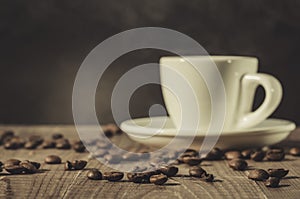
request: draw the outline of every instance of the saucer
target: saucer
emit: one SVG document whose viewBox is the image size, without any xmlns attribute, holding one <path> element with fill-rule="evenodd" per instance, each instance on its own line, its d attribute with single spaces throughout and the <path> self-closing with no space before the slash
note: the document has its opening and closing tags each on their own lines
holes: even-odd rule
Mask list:
<svg viewBox="0 0 300 199">
<path fill-rule="evenodd" d="M 237 148 L 260 147 L 275 144 L 285 139 L 296 126 L 293 122 L 285 120 L 271 118 L 273 119 L 267 119 L 258 125 L 254 127 L 246 129 L 232 131 L 222 132 L 215 146 L 223 149 L 230 148 Z M 184 140 L 194 136 L 195 132 L 191 130 L 186 130 L 183 132 L 178 133 L 178 130 L 177 130 L 169 117 L 163 116 L 164 117 L 139 118 L 122 122 L 120 128 L 133 140 L 146 145 L 162 148 L 171 142 L 175 136 L 180 142 L 180 139 Z M 190 148 L 199 149 L 205 137 L 214 136 L 212 135 L 203 135 L 206 133 L 196 132 L 196 135 L 190 147 Z"/>
</svg>

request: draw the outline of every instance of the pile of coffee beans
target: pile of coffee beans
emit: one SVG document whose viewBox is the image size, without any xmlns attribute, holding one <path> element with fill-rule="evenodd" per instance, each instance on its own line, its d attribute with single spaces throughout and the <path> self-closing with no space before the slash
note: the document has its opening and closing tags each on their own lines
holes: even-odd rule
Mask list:
<svg viewBox="0 0 300 199">
<path fill-rule="evenodd" d="M 54 133 L 51 138 L 52 139 L 46 139 L 41 136 L 36 135 L 32 135 L 26 138 L 21 137 L 17 135 L 12 131 L 0 131 L 0 145 L 3 145 L 5 149 L 12 150 L 23 149 L 21 148 L 30 149 L 34 149 L 38 148 L 47 149 L 53 148 L 65 150 L 69 149 L 73 149 L 75 151 L 79 153 L 86 152 L 86 149 L 84 145 L 81 141 L 75 141 L 74 143 L 70 143 L 70 141 L 64 137 L 61 133 Z M 105 126 L 104 131 L 104 136 L 109 137 L 113 137 L 113 136 L 121 134 L 122 132 L 116 125 L 112 124 L 109 124 Z"/>
<path fill-rule="evenodd" d="M 289 170 L 286 170 L 282 168 L 278 169 L 268 169 L 268 171 L 262 170 L 264 169 L 256 169 L 249 171 L 248 178 L 252 180 L 259 181 L 264 181 L 265 185 L 268 187 L 275 188 L 279 187 L 280 179 L 284 177 L 288 174 Z"/>
<path fill-rule="evenodd" d="M 40 163 L 32 161 L 27 160 L 21 161 L 17 159 L 8 159 L 10 160 L 6 160 L 4 163 L 0 162 L 0 172 L 2 172 L 4 170 L 11 174 L 33 174 L 37 172 L 41 165 Z"/>
</svg>

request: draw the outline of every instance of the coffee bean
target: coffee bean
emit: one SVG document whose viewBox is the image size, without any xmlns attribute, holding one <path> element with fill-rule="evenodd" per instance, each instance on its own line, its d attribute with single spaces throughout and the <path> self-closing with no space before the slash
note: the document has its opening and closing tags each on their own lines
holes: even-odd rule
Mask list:
<svg viewBox="0 0 300 199">
<path fill-rule="evenodd" d="M 286 170 L 282 168 L 278 169 L 268 169 L 269 176 L 272 177 L 282 178 L 288 174 L 289 172 L 289 170 Z"/>
<path fill-rule="evenodd" d="M 256 169 L 254 170 L 250 170 L 248 176 L 248 178 L 256 181 L 263 181 L 269 178 L 269 176 L 268 172 L 262 169 Z"/>
<path fill-rule="evenodd" d="M 240 152 L 238 151 L 229 151 L 224 154 L 226 159 L 229 160 L 242 158 L 242 156 Z"/>
<path fill-rule="evenodd" d="M 98 170 L 96 169 L 92 169 L 87 172 L 87 177 L 92 180 L 102 180 L 102 173 Z"/>
<path fill-rule="evenodd" d="M 36 168 L 37 169 L 39 169 L 41 165 L 39 162 L 30 161 L 30 163 L 34 165 Z"/>
<path fill-rule="evenodd" d="M 76 170 L 81 170 L 87 165 L 87 161 L 81 160 L 76 160 L 71 163 L 72 167 Z"/>
<path fill-rule="evenodd" d="M 193 156 L 194 157 L 198 157 L 199 156 L 199 152 L 193 149 L 188 149 L 182 154 L 184 155 Z"/>
<path fill-rule="evenodd" d="M 2 131 L 4 130 L 0 131 L 0 145 L 7 142 L 9 140 L 13 137 L 14 137 L 14 132 L 12 131 Z"/>
<path fill-rule="evenodd" d="M 142 173 L 127 173 L 127 177 L 129 181 L 136 183 L 141 183 L 146 182 L 146 176 Z"/>
<path fill-rule="evenodd" d="M 29 141 L 25 143 L 24 148 L 27 149 L 36 149 L 39 145 L 39 143 L 35 141 Z"/>
<path fill-rule="evenodd" d="M 63 138 L 63 135 L 59 133 L 56 133 L 52 135 L 52 139 L 56 140 L 59 139 Z"/>
<path fill-rule="evenodd" d="M 43 144 L 42 143 L 44 140 L 41 136 L 37 135 L 32 135 L 30 136 L 29 136 L 28 140 L 30 141 L 28 142 L 33 142 L 37 145 Z"/>
<path fill-rule="evenodd" d="M 237 170 L 242 171 L 246 169 L 248 165 L 246 161 L 242 159 L 233 159 L 228 162 L 229 167 L 235 170 Z"/>
<path fill-rule="evenodd" d="M 205 170 L 202 168 L 198 166 L 192 166 L 194 167 L 190 167 L 189 170 L 189 175 L 193 177 L 201 178 L 205 176 L 207 174 Z"/>
<path fill-rule="evenodd" d="M 168 177 L 172 177 L 176 175 L 178 172 L 178 168 L 174 166 L 164 166 L 160 167 L 159 171 L 164 174 Z"/>
<path fill-rule="evenodd" d="M 204 158 L 206 159 L 204 160 L 221 160 L 223 156 L 223 154 L 222 150 L 221 150 L 218 148 L 214 148 L 207 154 L 206 154 Z"/>
<path fill-rule="evenodd" d="M 279 187 L 280 179 L 281 178 L 274 177 L 270 177 L 265 183 L 265 185 L 266 187 L 275 188 Z"/>
<path fill-rule="evenodd" d="M 214 175 L 212 174 L 205 174 L 204 176 L 199 179 L 206 182 L 213 182 L 214 180 Z"/>
<path fill-rule="evenodd" d="M 85 152 L 86 149 L 84 145 L 79 143 L 77 143 L 73 145 L 73 149 L 76 150 L 74 151 L 80 153 Z"/>
<path fill-rule="evenodd" d="M 8 165 L 4 167 L 6 171 L 12 174 L 20 174 L 24 172 L 25 170 L 25 168 L 23 166 L 19 165 Z"/>
<path fill-rule="evenodd" d="M 18 165 L 22 162 L 20 160 L 16 159 L 9 159 L 4 162 L 4 167 L 15 165 Z"/>
<path fill-rule="evenodd" d="M 119 154 L 108 154 L 104 156 L 105 159 L 108 163 L 113 164 L 117 164 L 121 162 L 122 160 L 122 156 Z"/>
<path fill-rule="evenodd" d="M 150 178 L 150 182 L 155 184 L 156 185 L 163 185 L 166 181 L 167 183 L 168 178 L 167 176 L 162 174 L 157 174 L 159 175 L 152 175 Z"/>
<path fill-rule="evenodd" d="M 144 182 L 149 183 L 150 183 L 150 180 L 151 176 L 160 174 L 162 173 L 158 170 L 150 170 L 152 171 L 143 172 L 139 174 L 143 175 L 144 179 Z"/>
<path fill-rule="evenodd" d="M 15 136 L 16 137 L 13 137 L 8 141 L 5 143 L 4 142 L 4 147 L 5 149 L 9 149 L 13 150 L 18 149 L 23 147 L 25 143 L 25 141 L 19 137 Z"/>
<path fill-rule="evenodd" d="M 183 157 L 182 161 L 187 164 L 191 166 L 197 165 L 201 163 L 202 161 L 202 159 L 198 157 L 194 157 L 186 156 L 187 157 Z"/>
<path fill-rule="evenodd" d="M 251 154 L 251 159 L 258 162 L 263 160 L 265 156 L 265 152 L 263 151 L 256 151 Z"/>
<path fill-rule="evenodd" d="M 300 156 L 300 148 L 298 147 L 294 147 L 289 150 L 289 154 L 295 156 Z"/>
<path fill-rule="evenodd" d="M 272 149 L 268 151 L 267 152 L 266 156 L 267 160 L 272 161 L 281 161 L 285 158 L 285 154 L 282 150 L 278 149 Z"/>
<path fill-rule="evenodd" d="M 246 159 L 250 159 L 251 157 L 251 155 L 254 151 L 251 149 L 248 149 L 244 150 L 241 152 L 242 158 Z"/>
<path fill-rule="evenodd" d="M 106 172 L 103 174 L 103 178 L 109 181 L 118 181 L 120 180 L 124 177 L 124 173 L 120 172 L 113 171 L 115 172 Z"/>
<path fill-rule="evenodd" d="M 26 160 L 23 161 L 19 164 L 25 163 L 29 163 L 33 165 L 36 169 L 39 169 L 41 165 L 40 163 L 32 161 Z"/>
<path fill-rule="evenodd" d="M 282 147 L 274 146 L 266 146 L 262 148 L 262 151 L 266 152 L 273 149 L 279 150 L 283 152 L 284 152 L 284 149 Z"/>
<path fill-rule="evenodd" d="M 60 164 L 61 162 L 61 158 L 58 156 L 54 155 L 50 155 L 45 158 L 45 163 L 50 164 Z"/>
<path fill-rule="evenodd" d="M 56 143 L 54 141 L 50 140 L 45 140 L 42 144 L 42 148 L 47 149 L 51 148 L 55 148 L 56 147 Z"/>
<path fill-rule="evenodd" d="M 71 162 L 70 161 L 66 161 L 64 165 L 64 169 L 67 170 L 72 170 L 73 167 Z"/>
<path fill-rule="evenodd" d="M 36 167 L 32 164 L 29 162 L 24 162 L 20 163 L 20 167 L 21 165 L 24 169 L 24 172 L 30 174 L 36 173 L 37 171 Z"/>
<path fill-rule="evenodd" d="M 140 159 L 140 155 L 136 153 L 135 153 L 127 152 L 129 153 L 125 153 L 122 157 L 124 160 L 131 161 L 138 161 Z"/>
<path fill-rule="evenodd" d="M 61 138 L 62 139 L 57 139 L 56 142 L 56 148 L 59 149 L 70 149 L 71 147 L 71 143 L 70 145 L 69 140 Z"/>
</svg>

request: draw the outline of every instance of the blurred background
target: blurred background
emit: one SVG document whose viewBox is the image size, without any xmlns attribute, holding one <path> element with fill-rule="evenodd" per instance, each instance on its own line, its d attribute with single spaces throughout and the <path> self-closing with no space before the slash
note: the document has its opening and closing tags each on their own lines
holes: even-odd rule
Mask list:
<svg viewBox="0 0 300 199">
<path fill-rule="evenodd" d="M 84 59 L 91 50 L 101 42 L 111 36 L 125 30 L 138 27 L 155 26 L 173 29 L 188 35 L 197 41 L 211 54 L 223 54 L 257 56 L 260 61 L 260 71 L 272 74 L 282 82 L 284 89 L 284 98 L 273 117 L 285 118 L 300 122 L 300 109 L 298 105 L 300 101 L 300 65 L 299 61 L 300 45 L 300 1 L 296 0 L 254 0 L 250 1 L 230 0 L 226 1 L 210 0 L 162 0 L 158 1 L 130 0 L 126 1 L 118 0 L 25 0 L 2 0 L 0 8 L 0 89 L 1 93 L 0 104 L 0 123 L 40 124 L 45 123 L 73 123 L 72 112 L 72 90 L 76 73 Z M 155 50 L 139 50 L 122 56 L 111 65 L 99 83 L 99 87 L 96 98 L 97 103 L 96 107 L 101 123 L 113 122 L 110 107 L 111 92 L 117 80 L 127 71 L 137 65 L 152 62 L 158 62 L 160 57 L 171 53 Z M 149 108 L 152 104 L 163 103 L 160 88 L 156 84 L 140 87 L 131 98 L 130 110 L 132 117 L 138 117 L 147 116 Z M 264 96 L 262 89 L 258 89 L 254 108 L 260 104 Z"/>
</svg>

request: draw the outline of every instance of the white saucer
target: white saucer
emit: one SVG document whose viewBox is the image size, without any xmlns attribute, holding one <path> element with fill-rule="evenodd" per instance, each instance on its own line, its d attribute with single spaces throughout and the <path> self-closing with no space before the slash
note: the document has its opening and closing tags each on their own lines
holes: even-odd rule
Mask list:
<svg viewBox="0 0 300 199">
<path fill-rule="evenodd" d="M 288 136 L 291 131 L 295 129 L 296 125 L 290 121 L 279 119 L 267 119 L 260 124 L 254 127 L 237 131 L 226 132 L 222 132 L 216 145 L 216 147 L 223 148 L 237 148 L 258 147 L 275 144 L 283 140 Z M 195 131 L 187 130 L 179 134 L 169 117 L 153 117 L 149 118 L 141 118 L 130 120 L 125 121 L 121 124 L 120 128 L 129 135 L 130 138 L 136 141 L 149 146 L 162 147 L 167 145 L 176 135 L 181 139 L 185 139 L 193 135 Z M 205 137 L 202 132 L 198 132 L 191 146 L 191 148 L 199 149 L 203 140 Z"/>
</svg>

